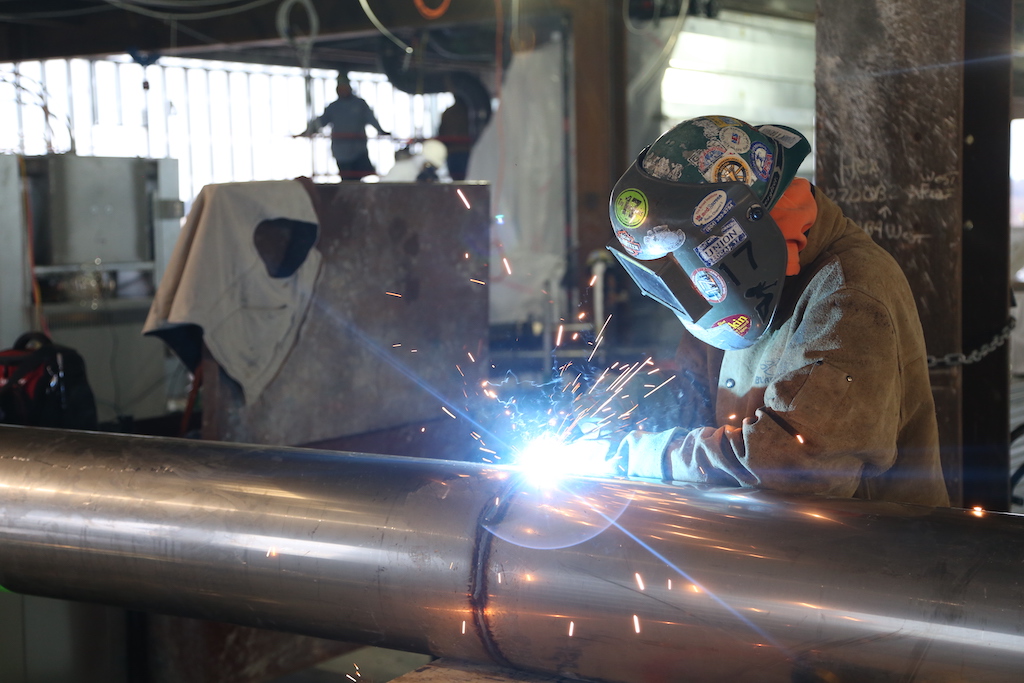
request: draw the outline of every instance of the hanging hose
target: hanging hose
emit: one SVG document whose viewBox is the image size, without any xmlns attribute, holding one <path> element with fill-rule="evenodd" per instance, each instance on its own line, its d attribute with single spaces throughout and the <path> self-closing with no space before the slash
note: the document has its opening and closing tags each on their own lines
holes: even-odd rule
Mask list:
<svg viewBox="0 0 1024 683">
<path fill-rule="evenodd" d="M 310 71 L 312 49 L 319 32 L 319 16 L 311 0 L 284 0 L 279 7 L 276 18 L 276 26 L 279 36 L 283 39 L 295 50 L 297 59 L 303 72 L 307 117 L 307 121 L 312 120 L 315 114 L 313 106 L 312 91 L 312 82 Z M 309 23 L 309 35 L 301 42 L 291 33 L 290 12 L 297 3 L 305 10 Z"/>
</svg>

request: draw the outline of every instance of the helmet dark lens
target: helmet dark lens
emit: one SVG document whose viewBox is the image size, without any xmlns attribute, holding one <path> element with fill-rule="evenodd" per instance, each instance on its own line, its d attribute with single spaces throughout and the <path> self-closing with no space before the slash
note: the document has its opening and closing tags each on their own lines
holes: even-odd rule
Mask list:
<svg viewBox="0 0 1024 683">
<path fill-rule="evenodd" d="M 756 221 L 761 219 L 764 215 L 764 208 L 758 205 L 750 207 L 747 214 L 749 220 Z"/>
</svg>

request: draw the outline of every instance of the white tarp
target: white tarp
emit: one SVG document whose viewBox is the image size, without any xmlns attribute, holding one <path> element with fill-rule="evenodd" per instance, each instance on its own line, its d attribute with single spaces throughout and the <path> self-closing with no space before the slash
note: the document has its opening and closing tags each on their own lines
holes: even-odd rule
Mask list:
<svg viewBox="0 0 1024 683">
<path fill-rule="evenodd" d="M 566 269 L 566 175 L 562 43 L 557 38 L 531 51 L 516 53 L 510 64 L 502 86 L 501 103 L 471 153 L 467 179 L 489 181 L 492 185 L 492 218 L 489 283 L 491 324 L 547 319 L 551 300 L 560 301 L 552 287 L 558 287 Z M 510 264 L 512 273 L 507 272 L 504 259 Z"/>
</svg>

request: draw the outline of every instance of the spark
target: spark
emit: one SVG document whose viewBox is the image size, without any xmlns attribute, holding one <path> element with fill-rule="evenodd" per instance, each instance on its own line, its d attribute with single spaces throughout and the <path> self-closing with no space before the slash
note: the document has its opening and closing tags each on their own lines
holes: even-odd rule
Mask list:
<svg viewBox="0 0 1024 683">
<path fill-rule="evenodd" d="M 985 512 L 981 506 L 975 506 L 972 510 L 972 514 L 978 517 L 983 517 Z"/>
<path fill-rule="evenodd" d="M 569 637 L 572 637 L 574 633 L 574 622 L 570 621 L 569 625 L 568 634 Z"/>
<path fill-rule="evenodd" d="M 479 450 L 485 452 L 492 454 L 496 454 L 496 451 L 493 450 L 488 448 L 480 447 Z"/>
<path fill-rule="evenodd" d="M 442 405 L 442 410 L 447 414 L 453 419 L 456 419 L 456 417 L 447 407 L 443 406 Z"/>
<path fill-rule="evenodd" d="M 732 414 L 727 418 L 730 420 L 734 420 L 738 417 L 737 416 L 736 414 Z"/>
<path fill-rule="evenodd" d="M 462 629 L 461 629 L 463 636 L 466 632 L 466 622 L 464 619 L 462 622 Z"/>
<path fill-rule="evenodd" d="M 555 344 L 556 347 L 560 347 L 561 343 L 564 329 L 564 325 L 559 325 L 558 331 Z"/>
<path fill-rule="evenodd" d="M 426 429 L 426 427 L 421 427 L 421 433 L 425 433 Z"/>
<path fill-rule="evenodd" d="M 464 377 L 465 377 L 464 373 L 461 369 L 461 368 L 457 363 L 456 366 L 455 366 L 460 374 L 461 375 Z"/>
<path fill-rule="evenodd" d="M 668 590 L 672 590 L 672 581 L 673 580 L 669 579 L 667 581 L 667 586 Z"/>
<path fill-rule="evenodd" d="M 636 574 L 635 572 L 635 578 L 640 590 L 643 591 L 645 590 L 645 586 L 641 575 L 637 572 Z"/>
<path fill-rule="evenodd" d="M 676 375 L 673 375 L 656 387 L 643 396 L 646 398 L 661 388 L 674 379 L 675 379 Z"/>
<path fill-rule="evenodd" d="M 595 284 L 597 280 L 598 276 L 596 275 L 597 274 L 593 275 L 588 285 L 589 287 L 593 287 Z"/>
<path fill-rule="evenodd" d="M 464 253 L 464 259 L 469 259 L 470 256 L 468 252 Z"/>
<path fill-rule="evenodd" d="M 505 217 L 503 214 L 499 214 L 495 215 L 495 221 L 497 225 L 504 225 L 504 221 Z"/>
<path fill-rule="evenodd" d="M 588 358 L 588 362 L 592 360 L 597 350 L 600 346 L 604 338 L 604 331 L 609 321 L 610 321 L 611 315 L 609 315 L 606 319 L 598 333 L 594 346 L 593 350 Z"/>
<path fill-rule="evenodd" d="M 799 434 L 796 434 L 795 437 L 798 442 L 802 444 L 806 442 L 803 436 Z"/>
<path fill-rule="evenodd" d="M 512 270 L 509 262 L 507 258 L 508 257 L 503 257 L 502 260 L 506 270 L 509 275 L 513 274 L 512 273 Z"/>
<path fill-rule="evenodd" d="M 467 352 L 467 354 L 471 362 L 476 363 L 475 358 L 471 352 Z"/>
<path fill-rule="evenodd" d="M 463 202 L 467 209 L 471 209 L 471 206 L 468 200 L 462 191 L 461 188 L 457 188 L 457 193 Z"/>
<path fill-rule="evenodd" d="M 401 343 L 397 343 L 392 345 L 392 348 L 398 348 L 402 346 L 402 344 Z"/>
<path fill-rule="evenodd" d="M 401 298 L 402 296 L 401 294 L 388 291 L 385 291 L 385 295 L 386 294 L 393 297 Z"/>
<path fill-rule="evenodd" d="M 533 577 L 532 574 L 527 574 L 526 573 L 525 578 L 527 582 L 531 582 L 533 581 Z"/>
<path fill-rule="evenodd" d="M 634 628 L 636 633 L 639 634 L 641 631 L 640 622 L 638 617 L 639 616 L 634 614 L 633 617 Z"/>
<path fill-rule="evenodd" d="M 276 547 L 270 547 L 267 552 L 267 557 L 276 557 L 278 553 Z"/>
<path fill-rule="evenodd" d="M 349 679 L 355 683 L 357 682 L 357 679 L 351 675 L 346 673 L 345 676 Z"/>
<path fill-rule="evenodd" d="M 474 279 L 471 278 L 470 281 L 476 284 L 483 285 L 487 284 L 486 283 L 480 280 Z"/>
<path fill-rule="evenodd" d="M 502 573 L 500 572 L 498 572 L 497 577 L 498 583 L 501 584 L 502 582 Z"/>
</svg>

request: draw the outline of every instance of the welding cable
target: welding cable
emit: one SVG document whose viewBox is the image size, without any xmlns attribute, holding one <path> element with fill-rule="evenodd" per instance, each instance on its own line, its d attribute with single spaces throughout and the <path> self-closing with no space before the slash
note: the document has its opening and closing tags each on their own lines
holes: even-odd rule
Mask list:
<svg viewBox="0 0 1024 683">
<path fill-rule="evenodd" d="M 657 58 L 651 62 L 647 70 L 628 85 L 627 99 L 634 99 L 637 93 L 660 71 L 664 71 L 667 61 L 671 56 L 677 42 L 690 8 L 690 0 L 686 1 L 680 8 L 678 15 L 671 30 L 671 34 Z M 624 2 L 623 9 L 627 26 L 631 25 L 628 16 Z"/>
<path fill-rule="evenodd" d="M 284 0 L 279 7 L 276 18 L 276 26 L 279 36 L 284 40 L 295 50 L 297 59 L 303 71 L 306 108 L 306 120 L 311 121 L 314 116 L 312 89 L 312 79 L 310 73 L 310 69 L 312 49 L 319 32 L 319 16 L 311 0 Z M 295 4 L 299 4 L 305 9 L 309 24 L 309 33 L 302 45 L 292 34 L 290 28 L 290 12 Z"/>
<path fill-rule="evenodd" d="M 367 0 L 360 0 L 360 3 L 366 15 L 378 30 L 386 37 L 399 47 L 407 54 L 411 54 L 413 49 L 388 30 L 378 19 L 370 7 Z"/>
</svg>

